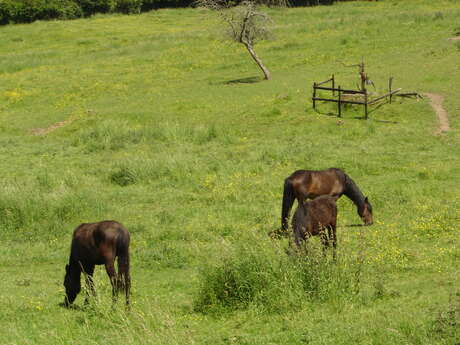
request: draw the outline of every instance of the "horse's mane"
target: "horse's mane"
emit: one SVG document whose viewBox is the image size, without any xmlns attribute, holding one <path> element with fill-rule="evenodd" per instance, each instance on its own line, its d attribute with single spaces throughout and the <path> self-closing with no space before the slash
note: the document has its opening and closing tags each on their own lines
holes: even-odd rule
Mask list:
<svg viewBox="0 0 460 345">
<path fill-rule="evenodd" d="M 364 207 L 364 202 L 365 198 L 363 194 L 355 183 L 347 174 L 343 173 L 345 179 L 344 183 L 345 187 L 344 194 L 348 197 L 357 205 L 360 210 Z"/>
</svg>

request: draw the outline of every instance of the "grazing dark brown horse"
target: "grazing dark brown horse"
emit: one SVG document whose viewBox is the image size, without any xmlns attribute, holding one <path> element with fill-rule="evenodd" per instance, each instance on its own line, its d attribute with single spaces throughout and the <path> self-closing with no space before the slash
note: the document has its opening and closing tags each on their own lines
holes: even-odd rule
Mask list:
<svg viewBox="0 0 460 345">
<path fill-rule="evenodd" d="M 124 289 L 126 298 L 126 304 L 129 305 L 130 282 L 129 247 L 130 239 L 130 235 L 127 229 L 121 224 L 115 221 L 102 221 L 95 223 L 85 223 L 78 226 L 74 231 L 71 246 L 71 250 L 69 262 L 66 266 L 66 271 L 64 283 L 66 294 L 64 305 L 69 306 L 73 303 L 81 289 L 80 277 L 82 272 L 84 273 L 87 286 L 89 291 L 94 295 L 95 293 L 92 275 L 93 276 L 95 265 L 105 265 L 106 271 L 110 279 L 112 287 L 112 293 L 114 302 L 119 291 Z M 116 256 L 118 259 L 118 274 L 116 273 L 114 265 Z"/>
<path fill-rule="evenodd" d="M 281 222 L 283 231 L 288 230 L 288 223 L 289 213 L 296 198 L 300 206 L 307 199 L 313 199 L 322 195 L 327 195 L 339 197 L 346 195 L 357 207 L 358 214 L 367 226 L 373 224 L 372 207 L 367 197 L 365 197 L 352 179 L 340 169 L 330 168 L 331 169 L 317 171 L 313 170 L 298 170 L 285 179 L 283 196 Z"/>
<path fill-rule="evenodd" d="M 299 204 L 295 212 L 292 220 L 294 240 L 298 248 L 300 248 L 303 241 L 307 241 L 309 237 L 319 235 L 323 246 L 323 252 L 329 245 L 329 240 L 332 240 L 333 248 L 333 255 L 335 260 L 336 254 L 337 241 L 336 234 L 336 230 L 337 210 L 336 201 L 339 197 L 333 197 L 325 195 L 317 198 L 316 199 Z"/>
</svg>

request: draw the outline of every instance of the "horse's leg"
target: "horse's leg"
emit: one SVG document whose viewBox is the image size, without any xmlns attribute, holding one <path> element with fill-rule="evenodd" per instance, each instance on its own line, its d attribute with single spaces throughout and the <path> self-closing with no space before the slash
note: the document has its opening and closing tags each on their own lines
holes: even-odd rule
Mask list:
<svg viewBox="0 0 460 345">
<path fill-rule="evenodd" d="M 117 277 L 114 265 L 114 258 L 112 257 L 107 259 L 105 265 L 106 271 L 109 277 L 112 287 L 112 296 L 113 302 L 116 302 L 118 289 L 117 287 L 118 283 L 117 281 Z"/>
<path fill-rule="evenodd" d="M 306 240 L 304 233 L 305 235 L 305 229 L 301 226 L 295 226 L 294 231 L 294 241 L 297 247 L 297 249 L 301 249 L 302 242 Z"/>
<path fill-rule="evenodd" d="M 94 285 L 93 276 L 95 265 L 85 265 L 84 267 L 84 271 L 85 281 L 87 289 L 87 295 L 85 299 L 85 304 L 89 304 L 89 295 L 93 296 L 94 298 L 96 295 L 96 293 Z"/>
<path fill-rule="evenodd" d="M 131 282 L 130 280 L 129 261 L 129 252 L 127 252 L 122 255 L 118 256 L 118 288 L 122 288 L 124 290 L 125 294 L 126 301 L 126 305 L 129 305 L 130 286 Z"/>
</svg>

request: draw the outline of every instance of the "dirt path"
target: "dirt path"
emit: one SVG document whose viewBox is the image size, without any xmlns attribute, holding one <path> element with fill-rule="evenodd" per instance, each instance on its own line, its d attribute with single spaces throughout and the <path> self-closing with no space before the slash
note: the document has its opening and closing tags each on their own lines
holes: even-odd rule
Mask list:
<svg viewBox="0 0 460 345">
<path fill-rule="evenodd" d="M 457 36 L 449 38 L 449 40 L 453 41 L 457 41 L 460 40 L 460 36 Z"/>
<path fill-rule="evenodd" d="M 437 131 L 434 133 L 439 134 L 441 134 L 450 130 L 448 118 L 448 115 L 445 109 L 443 108 L 442 103 L 444 99 L 442 95 L 430 93 L 425 93 L 424 95 L 430 99 L 430 104 L 436 113 L 439 121 L 439 127 Z"/>
<path fill-rule="evenodd" d="M 38 136 L 45 135 L 55 130 L 68 124 L 72 122 L 71 118 L 67 120 L 56 123 L 52 125 L 47 128 L 36 128 L 31 130 L 31 134 L 34 135 Z"/>
</svg>

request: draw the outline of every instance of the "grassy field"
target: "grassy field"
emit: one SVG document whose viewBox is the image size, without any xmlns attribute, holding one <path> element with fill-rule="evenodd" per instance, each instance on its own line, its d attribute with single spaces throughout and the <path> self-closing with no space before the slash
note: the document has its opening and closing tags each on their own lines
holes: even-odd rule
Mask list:
<svg viewBox="0 0 460 345">
<path fill-rule="evenodd" d="M 353 2 L 314 8 L 265 9 L 275 19 L 274 38 L 255 47 L 274 75 L 271 81 L 261 81 L 261 73 L 242 47 L 220 40 L 217 17 L 202 9 L 161 10 L 136 16 L 97 16 L 84 20 L 46 22 L 0 27 L 0 239 L 0 344 L 290 344 L 460 344 L 460 166 L 459 162 L 460 126 L 460 43 L 447 40 L 460 30 L 460 4 L 455 0 L 391 0 L 376 2 Z M 375 224 L 365 228 L 348 226 L 361 222 L 352 203 L 346 198 L 339 199 L 339 261 L 335 265 L 313 254 L 308 260 L 286 256 L 287 240 L 271 240 L 266 233 L 279 227 L 283 179 L 296 169 L 321 169 L 336 166 L 346 171 L 373 203 Z M 132 232 L 132 311 L 111 307 L 109 282 L 102 267 L 95 270 L 98 298 L 88 308 L 62 309 L 64 267 L 68 259 L 71 232 L 79 223 L 116 218 Z M 371 112 L 368 122 L 361 119 L 363 109 L 347 108 L 341 121 L 330 114 L 335 108 L 323 103 L 315 113 L 310 100 L 312 83 L 335 74 L 342 87 L 356 87 L 357 69 L 343 67 L 364 60 L 379 93 L 385 92 L 388 76 L 394 76 L 394 86 L 404 90 L 442 94 L 452 130 L 442 135 L 434 135 L 439 123 L 427 100 L 400 100 Z M 75 302 L 83 307 L 83 294 Z"/>
</svg>

